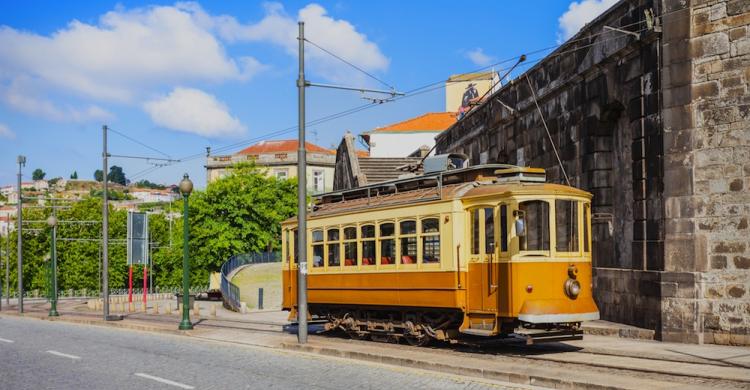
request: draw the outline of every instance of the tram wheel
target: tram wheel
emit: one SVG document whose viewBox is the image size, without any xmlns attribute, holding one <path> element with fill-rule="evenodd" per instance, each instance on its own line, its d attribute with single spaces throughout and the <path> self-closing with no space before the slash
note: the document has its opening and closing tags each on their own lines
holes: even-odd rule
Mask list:
<svg viewBox="0 0 750 390">
<path fill-rule="evenodd" d="M 404 336 L 405 341 L 406 340 L 409 345 L 414 346 L 419 346 L 419 347 L 428 345 L 431 341 L 430 337 L 426 335 L 420 336 L 422 337 L 407 335 L 409 336 Z"/>
<path fill-rule="evenodd" d="M 349 335 L 351 339 L 356 340 L 364 340 L 368 339 L 369 334 L 367 333 L 360 332 L 354 331 L 347 331 L 348 336 Z"/>
</svg>

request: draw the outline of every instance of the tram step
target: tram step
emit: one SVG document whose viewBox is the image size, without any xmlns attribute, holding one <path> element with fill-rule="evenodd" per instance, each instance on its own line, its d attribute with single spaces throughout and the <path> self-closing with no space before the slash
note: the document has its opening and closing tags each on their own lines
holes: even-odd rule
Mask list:
<svg viewBox="0 0 750 390">
<path fill-rule="evenodd" d="M 461 332 L 465 334 L 477 336 L 493 336 L 493 332 L 492 330 L 480 329 L 473 329 L 469 328 L 462 331 Z"/>
</svg>

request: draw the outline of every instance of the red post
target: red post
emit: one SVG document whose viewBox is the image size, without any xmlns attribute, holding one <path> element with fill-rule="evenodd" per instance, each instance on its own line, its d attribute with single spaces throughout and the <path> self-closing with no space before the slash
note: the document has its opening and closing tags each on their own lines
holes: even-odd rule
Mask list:
<svg viewBox="0 0 750 390">
<path fill-rule="evenodd" d="M 132 300 L 133 280 L 133 268 L 131 264 L 129 267 L 129 279 L 128 302 L 130 303 L 134 302 Z"/>
<path fill-rule="evenodd" d="M 147 305 L 147 276 L 147 267 L 148 266 L 144 265 L 143 270 L 143 304 L 144 312 L 146 311 Z"/>
</svg>

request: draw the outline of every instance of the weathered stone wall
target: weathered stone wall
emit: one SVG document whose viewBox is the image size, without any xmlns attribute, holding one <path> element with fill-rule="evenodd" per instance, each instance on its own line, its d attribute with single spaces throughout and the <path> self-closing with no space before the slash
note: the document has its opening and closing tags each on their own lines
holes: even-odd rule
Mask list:
<svg viewBox="0 0 750 390">
<path fill-rule="evenodd" d="M 716 1 L 695 0 L 688 5 L 675 2 L 664 20 L 664 91 L 665 177 L 672 178 L 665 181 L 666 231 L 665 261 L 667 270 L 683 276 L 676 282 L 676 294 L 665 294 L 662 303 L 663 337 L 667 339 L 750 345 L 750 185 L 750 97 L 748 89 L 750 78 L 750 2 L 745 0 Z M 666 29 L 671 21 L 679 28 Z"/>
<path fill-rule="evenodd" d="M 620 2 L 570 40 L 437 138 L 437 152 L 466 152 L 473 164 L 494 162 L 545 167 L 551 181 L 563 182 L 563 175 L 537 111 L 527 81 L 531 83 L 571 184 L 594 193 L 594 292 L 603 318 L 656 330 L 658 338 L 675 341 L 750 344 L 750 126 L 750 0 L 645 0 Z M 648 8 L 661 16 L 661 32 L 647 29 L 644 13 Z M 640 38 L 603 30 L 605 25 L 639 32 Z M 608 234 L 608 221 L 612 221 L 613 235 Z"/>
</svg>

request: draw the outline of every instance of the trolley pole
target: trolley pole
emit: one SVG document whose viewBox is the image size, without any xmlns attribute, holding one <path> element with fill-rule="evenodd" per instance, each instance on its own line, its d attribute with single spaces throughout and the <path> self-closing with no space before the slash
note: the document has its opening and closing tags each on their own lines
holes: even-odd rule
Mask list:
<svg viewBox="0 0 750 390">
<path fill-rule="evenodd" d="M 308 329 L 307 283 L 306 238 L 306 209 L 307 205 L 306 196 L 306 160 L 305 137 L 305 93 L 306 83 L 304 71 L 304 22 L 299 22 L 299 76 L 297 81 L 298 91 L 298 125 L 299 135 L 297 177 L 298 175 L 298 242 L 297 248 L 299 260 L 298 271 L 298 343 L 303 344 L 307 343 Z"/>
<path fill-rule="evenodd" d="M 23 314 L 23 299 L 24 295 L 23 282 L 23 263 L 22 240 L 22 168 L 26 162 L 26 157 L 21 155 L 16 158 L 19 166 L 17 185 L 17 194 L 18 198 L 17 203 L 17 257 L 18 287 L 17 291 L 18 295 L 18 312 Z"/>
</svg>

